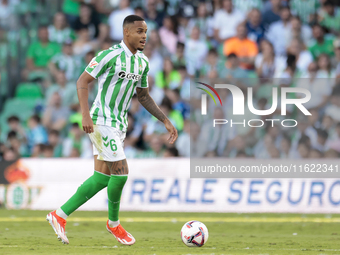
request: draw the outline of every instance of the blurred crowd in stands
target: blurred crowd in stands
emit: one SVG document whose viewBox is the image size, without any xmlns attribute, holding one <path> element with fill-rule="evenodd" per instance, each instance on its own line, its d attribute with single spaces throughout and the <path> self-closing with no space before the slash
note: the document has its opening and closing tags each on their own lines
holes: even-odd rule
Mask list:
<svg viewBox="0 0 340 255">
<path fill-rule="evenodd" d="M 128 115 L 129 126 L 125 143 L 126 158 L 209 156 L 271 158 L 337 158 L 340 154 L 340 8 L 337 2 L 329 0 L 218 0 L 62 0 L 51 1 L 43 0 L 0 0 L 0 122 L 0 160 L 13 160 L 19 157 L 71 157 L 92 158 L 92 144 L 81 126 L 81 117 L 76 88 L 76 81 L 87 65 L 96 54 L 123 40 L 122 22 L 127 15 L 135 14 L 144 18 L 148 26 L 147 43 L 143 52 L 150 60 L 149 85 L 150 94 L 179 131 L 179 137 L 174 147 L 167 143 L 168 134 L 163 125 L 150 115 L 139 103 L 137 98 L 133 97 Z M 226 125 L 213 129 L 200 114 L 200 90 L 196 89 L 196 80 L 210 84 L 225 83 L 236 84 L 246 95 L 248 86 L 253 88 L 254 108 L 259 109 L 269 109 L 272 103 L 272 87 L 303 87 L 311 92 L 312 98 L 305 106 L 313 115 L 305 116 L 297 109 L 288 109 L 288 117 L 298 120 L 297 128 L 288 129 L 270 122 L 259 128 L 230 128 Z M 223 108 L 216 107 L 210 98 L 208 115 L 221 119 L 230 119 L 233 99 L 226 89 L 219 92 L 223 102 Z M 93 101 L 97 92 L 96 81 L 90 85 L 89 106 Z M 283 118 L 277 112 L 264 118 Z"/>
</svg>

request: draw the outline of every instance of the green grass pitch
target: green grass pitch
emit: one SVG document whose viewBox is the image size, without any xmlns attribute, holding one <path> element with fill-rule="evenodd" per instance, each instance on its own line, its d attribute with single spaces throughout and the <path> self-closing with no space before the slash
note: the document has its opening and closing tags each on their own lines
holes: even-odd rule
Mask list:
<svg viewBox="0 0 340 255">
<path fill-rule="evenodd" d="M 147 254 L 167 255 L 172 254 L 207 254 L 211 255 L 224 254 L 340 254 L 340 215 L 302 214 L 232 214 L 210 213 L 185 213 L 127 212 L 120 212 L 121 224 L 136 238 L 136 243 L 132 246 L 125 246 L 118 243 L 105 229 L 107 212 L 86 212 L 82 211 L 76 212 L 69 218 L 66 229 L 70 244 L 64 245 L 58 241 L 52 229 L 45 220 L 47 211 L 33 211 L 23 210 L 15 211 L 1 209 L 0 214 L 0 254 L 118 254 L 122 255 Z M 180 230 L 184 223 L 190 220 L 199 220 L 206 224 L 209 231 L 209 240 L 202 248 L 186 247 L 180 239 Z"/>
</svg>

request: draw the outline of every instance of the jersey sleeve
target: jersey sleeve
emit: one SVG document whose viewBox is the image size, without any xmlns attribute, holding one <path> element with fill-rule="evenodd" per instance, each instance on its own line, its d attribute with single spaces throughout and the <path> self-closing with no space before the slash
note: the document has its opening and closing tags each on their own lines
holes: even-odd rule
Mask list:
<svg viewBox="0 0 340 255">
<path fill-rule="evenodd" d="M 143 72 L 141 79 L 138 81 L 137 86 L 137 87 L 141 88 L 145 88 L 149 87 L 148 84 L 148 78 L 149 66 L 149 62 L 145 60 L 144 60 L 146 64 L 146 66 Z"/>
<path fill-rule="evenodd" d="M 112 51 L 106 50 L 98 53 L 98 55 L 92 59 L 86 68 L 85 71 L 92 76 L 92 77 L 97 79 L 99 77 L 104 73 L 105 73 L 108 68 L 109 68 L 109 65 L 110 59 L 108 55 Z"/>
</svg>

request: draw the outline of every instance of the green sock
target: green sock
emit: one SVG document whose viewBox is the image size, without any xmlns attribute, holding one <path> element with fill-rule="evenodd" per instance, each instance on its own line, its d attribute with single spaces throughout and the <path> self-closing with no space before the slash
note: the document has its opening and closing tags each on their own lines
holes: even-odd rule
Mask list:
<svg viewBox="0 0 340 255">
<path fill-rule="evenodd" d="M 108 183 L 110 179 L 110 176 L 101 173 L 94 170 L 94 174 L 90 177 L 80 186 L 79 187 L 76 192 L 65 204 L 61 206 L 62 211 L 68 216 L 72 213 L 91 198 L 97 193 L 104 188 L 107 187 Z"/>
<path fill-rule="evenodd" d="M 114 221 L 118 221 L 119 217 L 118 218 L 119 214 L 120 200 L 123 188 L 127 180 L 127 176 L 115 175 L 111 175 L 110 180 L 107 187 L 108 197 L 108 212 L 109 220 Z"/>
</svg>

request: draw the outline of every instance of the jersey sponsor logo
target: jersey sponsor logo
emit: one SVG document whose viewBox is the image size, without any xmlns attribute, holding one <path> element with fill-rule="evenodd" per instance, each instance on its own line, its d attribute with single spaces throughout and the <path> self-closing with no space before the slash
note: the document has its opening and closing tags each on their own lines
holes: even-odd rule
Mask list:
<svg viewBox="0 0 340 255">
<path fill-rule="evenodd" d="M 97 63 L 95 60 L 91 62 L 89 66 L 91 68 L 93 68 L 98 65 L 98 61 Z"/>
<path fill-rule="evenodd" d="M 134 80 L 136 81 L 140 80 L 141 76 L 141 75 L 130 73 L 126 73 L 125 71 L 121 71 L 118 73 L 118 77 L 122 79 Z"/>
</svg>

